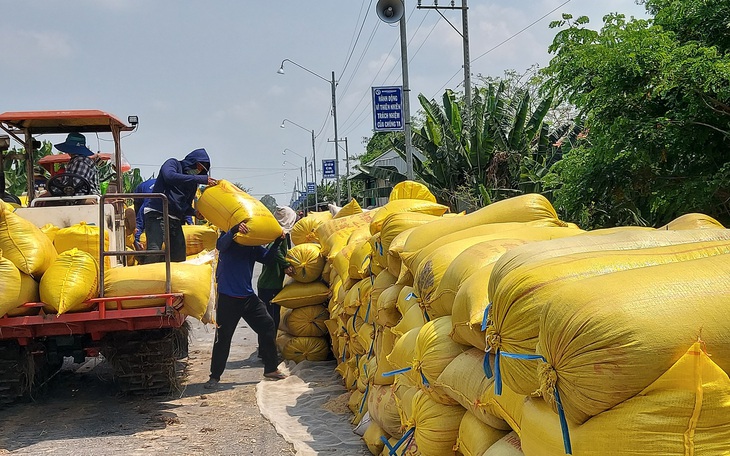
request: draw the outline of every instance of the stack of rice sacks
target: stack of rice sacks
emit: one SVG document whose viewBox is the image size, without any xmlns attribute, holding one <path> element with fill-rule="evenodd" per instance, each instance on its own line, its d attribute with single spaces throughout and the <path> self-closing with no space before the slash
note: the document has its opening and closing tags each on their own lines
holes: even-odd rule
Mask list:
<svg viewBox="0 0 730 456">
<path fill-rule="evenodd" d="M 716 221 L 701 214 L 688 214 L 659 229 L 619 228 L 596 230 L 575 237 L 521 246 L 503 255 L 492 270 L 487 291 L 491 301 L 486 332 L 487 349 L 497 356 L 494 386 L 487 401 L 510 406 L 513 411 L 511 426 L 520 436 L 524 453 L 549 455 L 724 454 L 730 441 L 730 357 L 730 325 L 726 317 L 730 304 L 727 291 L 730 266 L 730 233 Z"/>
<path fill-rule="evenodd" d="M 329 291 L 327 285 L 322 279 L 325 263 L 315 230 L 323 223 L 333 218 L 329 212 L 312 213 L 296 222 L 290 234 L 294 246 L 287 252 L 287 261 L 291 264 L 294 271 L 292 276 L 286 278 L 282 291 L 273 298 L 272 302 L 281 306 L 281 315 L 276 344 L 284 359 L 300 362 L 304 360 L 315 361 L 325 360 L 330 356 L 329 337 L 325 322 L 329 317 L 327 306 Z"/>
</svg>

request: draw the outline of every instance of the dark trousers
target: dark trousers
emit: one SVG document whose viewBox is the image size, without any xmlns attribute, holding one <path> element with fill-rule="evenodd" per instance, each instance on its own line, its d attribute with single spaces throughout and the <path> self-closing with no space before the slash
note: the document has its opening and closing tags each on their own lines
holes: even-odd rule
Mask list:
<svg viewBox="0 0 730 456">
<path fill-rule="evenodd" d="M 155 211 L 144 213 L 145 223 L 145 231 L 147 246 L 147 250 L 161 250 L 164 242 L 164 222 L 162 213 Z M 184 234 L 182 228 L 182 220 L 172 218 L 168 218 L 170 242 L 170 258 L 172 262 L 182 262 L 186 260 L 186 246 Z M 164 261 L 164 255 L 146 255 L 141 257 L 143 264 L 155 263 Z"/>
<path fill-rule="evenodd" d="M 261 300 L 264 304 L 269 314 L 272 318 L 274 322 L 275 326 L 275 333 L 279 329 L 280 317 L 280 305 L 271 303 L 271 300 L 277 295 L 280 290 L 272 289 L 258 289 L 258 295 Z M 259 348 L 262 344 L 262 340 L 259 334 Z"/>
<path fill-rule="evenodd" d="M 273 320 L 267 311 L 262 301 L 255 295 L 244 298 L 238 298 L 219 293 L 217 303 L 216 319 L 217 327 L 212 353 L 210 377 L 219 381 L 223 372 L 230 352 L 231 342 L 237 325 L 241 318 L 257 333 L 260 341 L 259 349 L 264 365 L 264 374 L 276 371 L 278 367 L 277 353 L 275 343 L 276 331 Z"/>
</svg>

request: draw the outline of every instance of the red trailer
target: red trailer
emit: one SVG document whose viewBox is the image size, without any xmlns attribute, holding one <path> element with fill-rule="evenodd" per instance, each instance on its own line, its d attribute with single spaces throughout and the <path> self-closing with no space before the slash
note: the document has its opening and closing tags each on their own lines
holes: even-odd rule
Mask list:
<svg viewBox="0 0 730 456">
<path fill-rule="evenodd" d="M 60 368 L 65 357 L 73 357 L 76 362 L 83 362 L 87 356 L 104 356 L 114 368 L 115 379 L 123 391 L 160 393 L 175 391 L 179 386 L 178 359 L 187 354 L 187 327 L 184 315 L 179 312 L 185 296 L 171 292 L 169 250 L 149 251 L 148 254 L 166 254 L 166 293 L 139 296 L 104 297 L 105 258 L 110 257 L 113 266 L 122 267 L 124 257 L 131 254 L 143 256 L 143 252 L 124 252 L 123 200 L 141 195 L 116 193 L 103 195 L 95 205 L 79 205 L 80 196 L 54 195 L 50 199 L 61 205 L 54 207 L 32 207 L 36 194 L 33 179 L 28 179 L 27 197 L 30 207 L 16 208 L 16 213 L 39 226 L 59 220 L 67 226 L 81 221 L 94 221 L 111 232 L 109 249 L 105 251 L 103 235 L 100 244 L 99 298 L 88 300 L 84 311 L 59 315 L 44 312 L 44 303 L 34 302 L 26 303 L 11 316 L 0 316 L 0 403 L 11 402 L 43 383 Z M 120 144 L 121 132 L 135 130 L 136 118 L 130 118 L 130 126 L 109 113 L 95 110 L 8 112 L 0 114 L 0 127 L 24 148 L 23 154 L 0 151 L 0 170 L 4 159 L 24 160 L 29 177 L 35 168 L 33 151 L 39 147 L 38 135 L 69 133 L 73 132 L 109 134 L 114 142 L 114 154 L 106 159 L 113 159 L 117 170 L 124 170 Z M 163 300 L 166 304 L 142 308 L 124 308 L 124 301 L 141 299 Z M 141 197 L 163 198 L 164 213 L 168 211 L 166 197 L 160 194 L 146 194 Z M 116 172 L 116 189 L 122 189 L 122 172 Z M 56 163 L 64 157 L 53 156 L 44 160 L 48 163 Z M 0 173 L 0 194 L 5 192 L 4 175 Z M 64 179 L 62 173 L 53 177 Z"/>
</svg>

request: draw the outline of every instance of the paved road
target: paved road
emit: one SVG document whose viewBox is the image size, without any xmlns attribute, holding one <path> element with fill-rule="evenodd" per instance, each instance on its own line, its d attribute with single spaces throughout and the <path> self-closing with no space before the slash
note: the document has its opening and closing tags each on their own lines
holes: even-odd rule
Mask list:
<svg viewBox="0 0 730 456">
<path fill-rule="evenodd" d="M 180 397 L 122 397 L 111 382 L 109 368 L 103 363 L 93 368 L 94 360 L 79 370 L 94 368 L 80 374 L 65 369 L 50 381 L 48 391 L 34 402 L 19 403 L 0 410 L 0 454 L 27 455 L 147 455 L 164 454 L 187 455 L 292 455 L 295 451 L 260 414 L 255 397 L 255 386 L 262 379 L 263 365 L 255 355 L 256 335 L 242 323 L 236 333 L 227 370 L 223 376 L 220 389 L 212 393 L 201 388 L 207 377 L 214 331 L 192 319 L 193 327 L 185 389 Z"/>
</svg>

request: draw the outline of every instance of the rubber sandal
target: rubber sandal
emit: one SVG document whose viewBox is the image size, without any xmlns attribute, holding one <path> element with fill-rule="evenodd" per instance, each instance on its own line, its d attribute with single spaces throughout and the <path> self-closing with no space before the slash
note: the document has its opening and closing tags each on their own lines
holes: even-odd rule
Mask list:
<svg viewBox="0 0 730 456">
<path fill-rule="evenodd" d="M 287 375 L 284 374 L 279 371 L 269 373 L 265 373 L 264 376 L 266 379 L 275 380 L 282 380 L 287 378 Z"/>
</svg>

